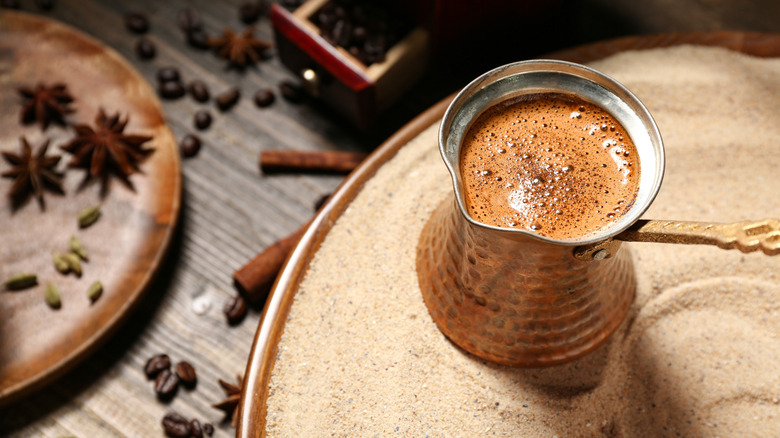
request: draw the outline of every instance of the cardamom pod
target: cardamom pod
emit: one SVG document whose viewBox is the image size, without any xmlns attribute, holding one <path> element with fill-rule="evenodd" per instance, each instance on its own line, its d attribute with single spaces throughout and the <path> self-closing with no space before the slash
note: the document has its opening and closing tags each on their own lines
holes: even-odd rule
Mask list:
<svg viewBox="0 0 780 438">
<path fill-rule="evenodd" d="M 75 254 L 79 256 L 82 260 L 86 261 L 89 259 L 88 255 L 79 239 L 75 236 L 71 236 L 69 243 L 70 250 Z"/>
<path fill-rule="evenodd" d="M 78 223 L 80 228 L 86 228 L 90 226 L 96 222 L 100 216 L 101 212 L 100 210 L 100 206 L 92 206 L 94 207 L 89 207 L 81 211 L 78 215 Z"/>
<path fill-rule="evenodd" d="M 95 281 L 89 288 L 87 291 L 87 295 L 91 302 L 95 302 L 101 295 L 103 291 L 103 287 L 100 281 Z"/>
<path fill-rule="evenodd" d="M 66 253 L 62 255 L 63 259 L 67 262 L 69 268 L 79 277 L 82 275 L 82 267 L 80 258 L 76 254 L 72 253 Z"/>
<path fill-rule="evenodd" d="M 19 273 L 10 277 L 5 283 L 6 288 L 10 290 L 19 290 L 28 288 L 33 286 L 37 284 L 37 275 L 33 273 Z"/>
<path fill-rule="evenodd" d="M 48 283 L 44 293 L 45 301 L 51 308 L 55 309 L 59 309 L 61 306 L 61 300 L 59 291 L 55 284 L 51 283 Z"/>
<path fill-rule="evenodd" d="M 52 252 L 52 257 L 54 265 L 56 270 L 61 273 L 66 274 L 70 271 L 70 266 L 67 260 L 65 259 L 63 254 L 55 252 Z"/>
</svg>

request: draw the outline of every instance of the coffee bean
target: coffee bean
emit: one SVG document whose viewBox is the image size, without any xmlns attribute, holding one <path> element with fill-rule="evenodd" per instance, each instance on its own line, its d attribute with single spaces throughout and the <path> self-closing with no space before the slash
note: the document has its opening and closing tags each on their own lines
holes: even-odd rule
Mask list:
<svg viewBox="0 0 780 438">
<path fill-rule="evenodd" d="M 203 424 L 203 432 L 208 436 L 212 436 L 214 432 L 214 428 L 212 424 L 208 423 L 204 423 L 206 424 Z"/>
<path fill-rule="evenodd" d="M 209 90 L 207 86 L 204 82 L 199 80 L 196 80 L 190 83 L 189 88 L 190 93 L 195 100 L 199 102 L 207 102 L 210 98 L 210 94 Z"/>
<path fill-rule="evenodd" d="M 180 144 L 180 149 L 183 156 L 187 158 L 193 157 L 197 155 L 201 147 L 201 143 L 200 139 L 196 136 L 191 134 L 187 134 L 182 140 Z"/>
<path fill-rule="evenodd" d="M 178 23 L 181 30 L 185 32 L 190 32 L 196 29 L 202 28 L 202 23 L 200 15 L 192 9 L 188 8 L 182 8 L 177 15 Z"/>
<path fill-rule="evenodd" d="M 48 11 L 54 8 L 54 0 L 36 0 L 35 3 L 36 5 L 39 9 Z"/>
<path fill-rule="evenodd" d="M 136 54 L 142 59 L 151 59 L 155 57 L 156 53 L 156 47 L 154 43 L 149 39 L 145 37 L 141 37 L 137 42 L 135 48 Z"/>
<path fill-rule="evenodd" d="M 209 37 L 205 30 L 197 28 L 187 32 L 187 41 L 189 45 L 195 48 L 202 49 L 206 49 L 210 48 L 209 41 Z"/>
<path fill-rule="evenodd" d="M 176 99 L 182 97 L 185 93 L 184 87 L 181 82 L 175 81 L 168 81 L 160 84 L 158 88 L 161 96 L 166 99 Z"/>
<path fill-rule="evenodd" d="M 180 361 L 175 367 L 175 372 L 184 386 L 191 388 L 195 386 L 197 382 L 197 375 L 194 367 L 189 363 L 185 361 Z"/>
<path fill-rule="evenodd" d="M 165 401 L 172 399 L 178 389 L 179 383 L 179 377 L 168 369 L 165 369 L 160 372 L 155 380 L 154 389 L 159 399 Z"/>
<path fill-rule="evenodd" d="M 223 310 L 229 324 L 231 325 L 235 325 L 241 322 L 246 315 L 247 311 L 247 304 L 244 298 L 239 294 L 228 299 L 226 302 Z"/>
<path fill-rule="evenodd" d="M 240 91 L 236 88 L 232 88 L 222 93 L 215 98 L 218 108 L 222 111 L 226 111 L 233 107 L 238 101 L 240 97 Z"/>
<path fill-rule="evenodd" d="M 157 79 L 159 83 L 169 82 L 173 81 L 178 83 L 180 80 L 180 75 L 178 70 L 174 67 L 163 67 L 158 70 L 156 74 Z"/>
<path fill-rule="evenodd" d="M 196 419 L 192 419 L 190 422 L 191 435 L 190 436 L 194 438 L 202 438 L 203 436 L 203 427 L 202 427 L 200 422 Z"/>
<path fill-rule="evenodd" d="M 124 23 L 126 28 L 130 31 L 134 33 L 141 34 L 146 33 L 149 29 L 149 24 L 148 20 L 144 14 L 138 13 L 127 13 L 124 17 Z"/>
<path fill-rule="evenodd" d="M 239 17 L 242 22 L 248 25 L 256 22 L 264 12 L 264 7 L 259 1 L 254 3 L 245 3 L 239 6 Z"/>
<path fill-rule="evenodd" d="M 255 104 L 259 107 L 267 107 L 271 105 L 275 100 L 275 96 L 271 89 L 261 89 L 257 91 L 254 95 L 254 100 Z"/>
<path fill-rule="evenodd" d="M 145 366 L 144 371 L 146 375 L 149 379 L 155 378 L 161 371 L 169 369 L 171 365 L 171 362 L 169 356 L 165 354 L 159 354 L 152 357 L 147 361 Z"/>
<path fill-rule="evenodd" d="M 284 81 L 279 84 L 279 88 L 282 95 L 285 99 L 291 102 L 298 103 L 303 100 L 303 92 L 302 88 L 298 85 L 292 82 L 288 81 Z"/>
<path fill-rule="evenodd" d="M 190 436 L 192 432 L 190 422 L 185 418 L 179 414 L 174 412 L 170 412 L 164 416 L 162 423 L 165 433 L 168 437 L 177 438 L 186 438 Z"/>
<path fill-rule="evenodd" d="M 210 126 L 212 122 L 212 118 L 209 112 L 205 110 L 199 110 L 195 115 L 194 119 L 194 123 L 197 129 L 202 130 L 206 129 Z"/>
</svg>

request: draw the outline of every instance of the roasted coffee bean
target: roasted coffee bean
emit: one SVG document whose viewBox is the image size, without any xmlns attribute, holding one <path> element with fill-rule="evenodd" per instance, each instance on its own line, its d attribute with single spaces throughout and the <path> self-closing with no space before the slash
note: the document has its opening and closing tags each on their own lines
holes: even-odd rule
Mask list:
<svg viewBox="0 0 780 438">
<path fill-rule="evenodd" d="M 203 432 L 208 436 L 212 436 L 214 432 L 214 428 L 212 424 L 208 423 L 204 423 L 206 424 L 203 424 Z"/>
<path fill-rule="evenodd" d="M 202 438 L 203 436 L 203 427 L 202 427 L 200 422 L 196 419 L 192 419 L 190 422 L 191 435 L 190 436 L 194 438 Z"/>
<path fill-rule="evenodd" d="M 199 80 L 195 80 L 189 84 L 189 91 L 192 96 L 196 101 L 201 102 L 207 102 L 210 98 L 210 94 L 209 90 L 207 86 L 204 82 Z"/>
<path fill-rule="evenodd" d="M 303 92 L 302 88 L 298 85 L 292 82 L 288 81 L 284 81 L 279 84 L 279 88 L 282 95 L 285 99 L 291 102 L 297 103 L 303 101 Z"/>
<path fill-rule="evenodd" d="M 195 48 L 202 49 L 207 49 L 210 47 L 209 42 L 209 37 L 205 30 L 197 28 L 187 32 L 187 41 L 189 45 Z"/>
<path fill-rule="evenodd" d="M 160 372 L 155 380 L 154 389 L 159 399 L 165 401 L 172 399 L 178 389 L 179 383 L 179 377 L 168 369 L 165 369 Z"/>
<path fill-rule="evenodd" d="M 146 33 L 149 29 L 149 23 L 147 18 L 144 14 L 138 13 L 129 13 L 124 15 L 124 23 L 126 28 L 130 31 L 134 33 L 141 34 Z"/>
<path fill-rule="evenodd" d="M 154 43 L 148 38 L 142 37 L 137 42 L 135 48 L 136 54 L 142 59 L 151 59 L 155 57 L 156 53 L 156 47 Z"/>
<path fill-rule="evenodd" d="M 256 22 L 264 12 L 264 5 L 260 2 L 255 2 L 251 3 L 245 3 L 239 6 L 239 17 L 242 22 L 248 25 Z"/>
<path fill-rule="evenodd" d="M 177 15 L 178 23 L 181 30 L 185 32 L 190 32 L 196 29 L 202 28 L 202 23 L 200 15 L 192 9 L 188 8 L 182 8 Z"/>
<path fill-rule="evenodd" d="M 188 134 L 181 140 L 180 147 L 181 152 L 184 157 L 189 158 L 196 156 L 198 154 L 201 147 L 201 143 L 200 138 L 192 134 Z"/>
<path fill-rule="evenodd" d="M 175 365 L 175 372 L 184 386 L 191 388 L 195 386 L 197 382 L 197 375 L 194 367 L 189 363 L 185 361 L 181 361 Z"/>
<path fill-rule="evenodd" d="M 215 100 L 218 108 L 222 111 L 226 111 L 233 107 L 238 101 L 240 97 L 240 91 L 236 88 L 232 88 L 216 96 Z"/>
<path fill-rule="evenodd" d="M 46 10 L 47 11 L 53 9 L 54 5 L 54 0 L 35 0 L 35 3 L 38 8 L 42 10 Z"/>
<path fill-rule="evenodd" d="M 170 412 L 164 416 L 162 423 L 166 436 L 174 438 L 186 438 L 190 436 L 192 432 L 190 422 L 185 418 L 179 414 L 174 412 Z"/>
<path fill-rule="evenodd" d="M 261 89 L 257 91 L 254 95 L 253 99 L 255 103 L 258 107 L 267 107 L 271 105 L 275 100 L 275 96 L 271 89 Z"/>
<path fill-rule="evenodd" d="M 246 315 L 247 311 L 247 304 L 244 298 L 239 294 L 228 299 L 226 302 L 223 310 L 229 324 L 231 325 L 235 325 L 241 322 Z"/>
<path fill-rule="evenodd" d="M 144 370 L 147 378 L 152 379 L 156 377 L 161 371 L 170 369 L 171 363 L 169 356 L 165 354 L 159 354 L 150 358 L 146 363 Z"/>
<path fill-rule="evenodd" d="M 180 82 L 180 74 L 178 70 L 174 67 L 164 67 L 157 70 L 156 77 L 159 83 L 172 82 Z"/>
<path fill-rule="evenodd" d="M 206 129 L 212 124 L 212 119 L 211 115 L 208 111 L 204 110 L 200 110 L 195 114 L 194 119 L 194 123 L 197 129 L 202 130 Z"/>
<path fill-rule="evenodd" d="M 176 99 L 184 96 L 185 92 L 185 88 L 180 82 L 176 81 L 167 81 L 169 82 L 164 82 L 159 85 L 159 92 L 162 97 L 166 99 Z"/>
</svg>

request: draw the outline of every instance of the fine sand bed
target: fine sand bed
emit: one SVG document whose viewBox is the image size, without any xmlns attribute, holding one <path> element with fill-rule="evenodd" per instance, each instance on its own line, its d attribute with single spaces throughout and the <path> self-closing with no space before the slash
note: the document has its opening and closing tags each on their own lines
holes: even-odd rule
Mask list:
<svg viewBox="0 0 780 438">
<path fill-rule="evenodd" d="M 436 146 L 436 126 L 430 127 L 381 168 L 336 223 L 317 252 L 295 298 L 280 346 L 268 397 L 267 431 L 269 436 L 542 436 L 673 436 L 768 437 L 780 434 L 780 258 L 700 246 L 629 244 L 638 277 L 636 297 L 627 319 L 605 345 L 577 362 L 545 369 L 517 369 L 483 362 L 455 347 L 437 330 L 422 301 L 415 269 L 415 250 L 420 231 L 434 208 L 453 188 Z M 723 49 L 686 46 L 620 54 L 591 65 L 623 83 L 647 105 L 659 125 L 667 150 L 667 168 L 663 188 L 645 218 L 727 222 L 780 216 L 780 60 L 754 58 Z"/>
</svg>

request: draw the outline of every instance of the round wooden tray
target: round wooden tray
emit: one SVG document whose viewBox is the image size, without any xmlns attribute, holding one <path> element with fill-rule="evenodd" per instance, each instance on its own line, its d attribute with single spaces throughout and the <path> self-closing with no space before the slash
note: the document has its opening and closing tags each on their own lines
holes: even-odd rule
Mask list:
<svg viewBox="0 0 780 438">
<path fill-rule="evenodd" d="M 407 143 L 443 116 L 452 96 L 430 108 L 393 135 L 347 178 L 318 214 L 290 256 L 269 297 L 254 342 L 247 366 L 237 433 L 237 437 L 249 437 L 264 436 L 267 410 L 268 385 L 277 353 L 277 349 L 298 285 L 303 278 L 314 255 L 318 250 L 328 232 L 369 179 Z M 687 44 L 723 47 L 755 56 L 768 57 L 780 57 L 780 35 L 736 32 L 714 32 L 710 33 L 686 33 L 628 37 L 586 45 L 550 54 L 544 57 L 583 63 L 592 62 L 623 51 L 665 47 Z"/>
<path fill-rule="evenodd" d="M 110 115 L 117 112 L 130 119 L 124 133 L 154 136 L 147 145 L 155 150 L 140 166 L 141 173 L 130 176 L 132 189 L 113 176 L 104 194 L 99 179 L 85 182 L 83 169 L 68 169 L 64 181 L 65 196 L 45 191 L 45 209 L 32 199 L 14 209 L 5 195 L 14 180 L 0 178 L 0 280 L 19 272 L 32 272 L 38 275 L 38 286 L 20 291 L 7 291 L 0 285 L 0 405 L 5 405 L 52 381 L 87 356 L 106 340 L 139 301 L 158 267 L 171 239 L 180 210 L 181 178 L 179 155 L 175 139 L 165 124 L 161 105 L 147 81 L 113 50 L 80 32 L 49 19 L 6 10 L 0 14 L 0 150 L 16 153 L 20 150 L 20 137 L 25 136 L 34 148 L 47 138 L 51 140 L 48 155 L 62 155 L 58 169 L 64 171 L 70 156 L 59 148 L 74 136 L 72 129 L 54 125 L 43 131 L 38 124 L 20 125 L 20 114 L 23 102 L 17 91 L 17 87 L 64 82 L 75 101 L 67 122 L 94 125 L 95 117 L 101 107 Z M 79 237 L 91 257 L 84 263 L 82 277 L 59 274 L 53 266 L 51 251 L 65 252 L 71 235 Z M 102 215 L 92 227 L 79 229 L 76 216 L 83 208 L 101 205 Z M 44 289 L 49 281 L 58 285 L 63 305 L 59 310 L 50 309 L 44 301 Z M 93 281 L 102 281 L 104 294 L 92 304 L 85 293 Z M 8 170 L 8 164 L 0 159 L 0 172 Z"/>
</svg>

